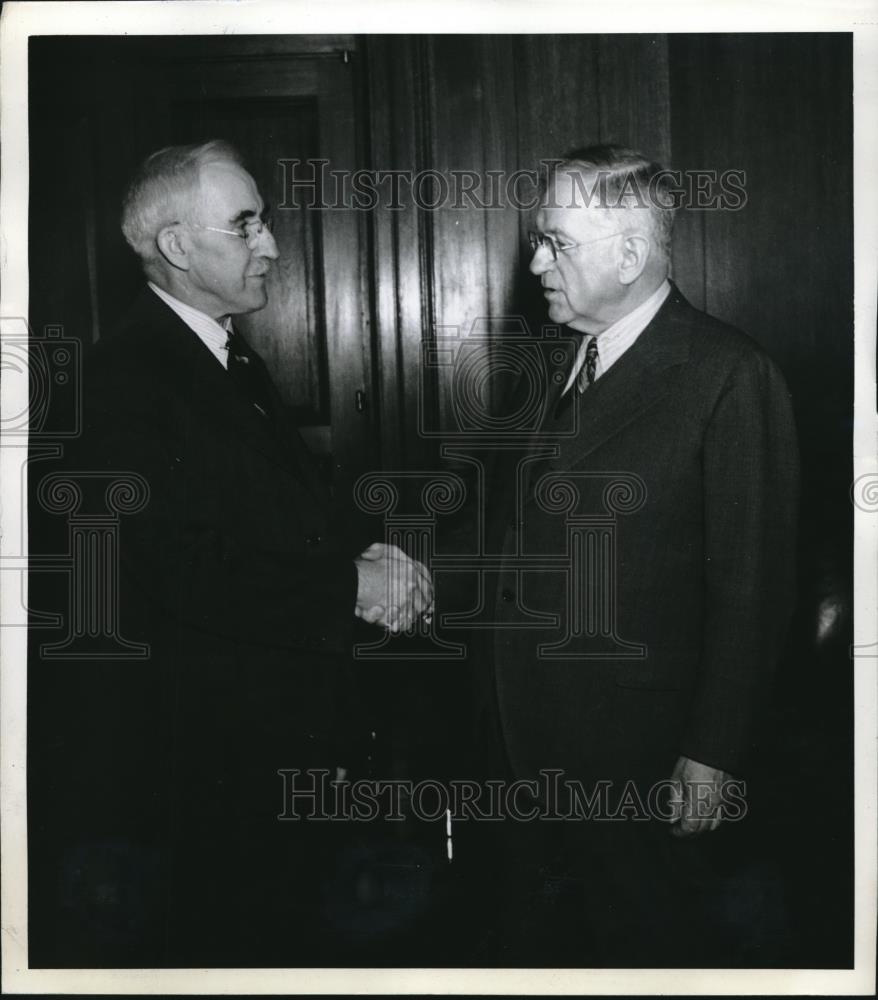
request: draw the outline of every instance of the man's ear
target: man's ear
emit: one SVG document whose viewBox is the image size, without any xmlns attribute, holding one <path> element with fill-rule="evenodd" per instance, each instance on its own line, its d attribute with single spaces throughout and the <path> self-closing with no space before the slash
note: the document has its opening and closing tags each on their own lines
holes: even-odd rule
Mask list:
<svg viewBox="0 0 878 1000">
<path fill-rule="evenodd" d="M 156 241 L 159 250 L 166 261 L 172 266 L 180 270 L 189 271 L 190 263 L 187 244 L 178 227 L 174 224 L 165 227 L 157 234 Z"/>
<path fill-rule="evenodd" d="M 623 244 L 621 257 L 618 267 L 619 280 L 623 284 L 631 284 L 642 274 L 650 255 L 650 242 L 648 238 L 639 234 L 627 235 Z"/>
</svg>

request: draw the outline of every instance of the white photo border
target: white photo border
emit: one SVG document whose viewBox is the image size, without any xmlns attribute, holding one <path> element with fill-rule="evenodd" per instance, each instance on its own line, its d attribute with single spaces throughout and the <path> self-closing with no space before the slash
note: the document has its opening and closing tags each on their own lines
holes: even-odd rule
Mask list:
<svg viewBox="0 0 878 1000">
<path fill-rule="evenodd" d="M 696 2 L 594 4 L 553 0 L 535 3 L 464 0 L 413 4 L 388 0 L 366 3 L 245 2 L 111 2 L 6 3 L 0 21 L 0 122 L 2 126 L 2 182 L 0 202 L 0 318 L 28 316 L 28 40 L 31 35 L 298 34 L 323 33 L 437 33 L 436 25 L 453 23 L 469 33 L 646 32 L 714 32 L 831 31 L 854 33 L 855 357 L 854 479 L 878 482 L 878 419 L 875 412 L 876 320 L 878 313 L 878 52 L 878 6 L 874 2 Z M 876 809 L 878 718 L 878 511 L 855 508 L 855 881 L 855 967 L 851 970 L 698 970 L 340 969 L 32 970 L 27 967 L 26 628 L 20 601 L 7 599 L 10 573 L 2 574 L 0 648 L 0 760 L 2 764 L 2 987 L 4 992 L 141 994 L 304 993 L 644 994 L 721 995 L 874 994 L 878 831 Z M 22 502 L 27 442 L 5 440 L 0 454 L 0 480 L 3 484 L 0 559 L 10 565 L 28 551 Z M 0 406 L 3 418 L 27 410 L 28 374 L 4 372 Z M 457 6 L 462 17 L 448 17 Z"/>
</svg>

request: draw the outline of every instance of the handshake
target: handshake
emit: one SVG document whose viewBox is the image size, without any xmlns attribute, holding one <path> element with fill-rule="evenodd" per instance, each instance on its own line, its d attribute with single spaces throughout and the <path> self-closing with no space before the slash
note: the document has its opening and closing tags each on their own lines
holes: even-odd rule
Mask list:
<svg viewBox="0 0 878 1000">
<path fill-rule="evenodd" d="M 394 634 L 408 630 L 421 618 L 430 625 L 433 612 L 433 589 L 431 575 L 422 563 L 409 557 L 398 546 L 374 543 L 355 560 L 358 573 L 358 590 L 355 611 L 356 616 L 371 624 L 382 625 Z"/>
</svg>

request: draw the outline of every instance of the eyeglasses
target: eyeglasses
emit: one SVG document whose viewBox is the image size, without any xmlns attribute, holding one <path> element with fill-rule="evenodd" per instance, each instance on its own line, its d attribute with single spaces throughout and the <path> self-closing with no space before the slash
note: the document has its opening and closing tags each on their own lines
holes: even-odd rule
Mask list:
<svg viewBox="0 0 878 1000">
<path fill-rule="evenodd" d="M 605 240 L 618 235 L 622 235 L 621 231 L 612 233 L 592 240 L 579 243 L 560 244 L 556 239 L 542 232 L 529 231 L 528 238 L 531 248 L 534 253 L 542 247 L 546 247 L 550 250 L 553 260 L 557 261 L 559 253 Z"/>
<path fill-rule="evenodd" d="M 244 240 L 247 247 L 252 249 L 264 231 L 272 232 L 273 224 L 271 217 L 265 212 L 262 217 L 254 218 L 243 222 L 239 230 L 235 230 L 203 225 L 192 222 L 185 223 L 195 228 L 230 235 Z"/>
</svg>

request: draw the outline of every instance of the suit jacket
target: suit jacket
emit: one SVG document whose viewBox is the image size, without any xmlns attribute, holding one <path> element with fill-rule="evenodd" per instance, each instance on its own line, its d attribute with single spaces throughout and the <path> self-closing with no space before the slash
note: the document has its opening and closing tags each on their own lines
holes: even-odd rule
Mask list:
<svg viewBox="0 0 878 1000">
<path fill-rule="evenodd" d="M 247 401 L 197 336 L 151 292 L 145 291 L 116 335 L 98 343 L 84 366 L 84 434 L 64 459 L 69 472 L 137 473 L 149 486 L 146 507 L 119 519 L 119 631 L 125 639 L 150 645 L 145 661 L 32 662 L 33 844 L 46 843 L 45 866 L 37 865 L 34 900 L 44 900 L 48 930 L 32 935 L 49 962 L 71 960 L 145 964 L 248 961 L 247 947 L 284 924 L 283 908 L 307 897 L 307 874 L 318 867 L 307 825 L 277 822 L 283 806 L 279 768 L 333 767 L 346 759 L 337 697 L 345 682 L 357 588 L 356 555 L 364 546 L 340 530 L 331 517 L 331 498 L 272 387 L 277 420 L 273 426 Z M 129 900 L 103 918 L 94 898 L 103 892 Z M 70 919 L 57 927 L 49 917 L 64 911 Z M 261 360 L 250 351 L 250 364 L 264 371 Z"/>
<path fill-rule="evenodd" d="M 480 729 L 496 735 L 503 756 L 515 777 L 532 777 L 542 768 L 562 768 L 575 779 L 657 780 L 666 777 L 680 754 L 739 775 L 744 767 L 793 605 L 797 497 L 797 444 L 788 391 L 776 366 L 750 338 L 688 305 L 676 287 L 636 343 L 577 400 L 578 432 L 560 438 L 556 457 L 529 463 L 518 456 L 498 468 L 489 502 L 489 549 L 504 554 L 503 569 L 492 582 L 494 629 L 485 633 L 487 669 L 482 672 Z M 591 556 L 591 574 L 575 583 L 555 565 L 528 571 L 512 560 L 516 553 L 547 557 L 569 554 L 574 543 L 570 519 L 580 516 L 600 541 Z M 560 429 L 571 414 L 558 414 L 559 385 L 549 390 L 542 433 Z M 579 620 L 582 629 L 564 648 L 565 660 L 540 647 L 559 642 L 568 624 Z M 527 627 L 539 613 L 557 618 L 555 626 Z M 511 487 L 517 474 L 523 487 L 520 501 Z M 575 489 L 575 495 L 556 484 L 566 479 Z M 615 479 L 615 496 L 605 492 Z"/>
</svg>

